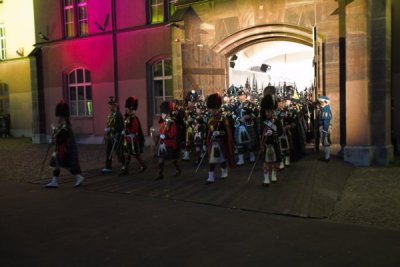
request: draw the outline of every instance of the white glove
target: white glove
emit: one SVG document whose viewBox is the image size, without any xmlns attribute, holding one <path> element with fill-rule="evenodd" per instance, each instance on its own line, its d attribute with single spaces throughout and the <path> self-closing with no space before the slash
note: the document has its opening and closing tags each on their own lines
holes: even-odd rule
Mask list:
<svg viewBox="0 0 400 267">
<path fill-rule="evenodd" d="M 266 130 L 268 131 L 264 134 L 267 136 L 271 136 L 273 132 L 271 131 L 273 130 Z"/>
<path fill-rule="evenodd" d="M 126 133 L 125 130 L 122 130 L 121 133 L 123 135 L 127 134 Z"/>
<path fill-rule="evenodd" d="M 161 134 L 160 136 L 160 140 L 161 138 L 162 140 L 166 138 L 167 137 L 163 134 Z"/>
<path fill-rule="evenodd" d="M 213 134 L 211 134 L 215 137 L 220 135 L 220 132 L 218 131 L 213 131 Z"/>
<path fill-rule="evenodd" d="M 52 144 L 53 141 L 52 138 L 49 138 L 48 140 L 48 144 Z"/>
<path fill-rule="evenodd" d="M 108 127 L 103 130 L 106 132 L 110 132 L 110 128 Z"/>
</svg>

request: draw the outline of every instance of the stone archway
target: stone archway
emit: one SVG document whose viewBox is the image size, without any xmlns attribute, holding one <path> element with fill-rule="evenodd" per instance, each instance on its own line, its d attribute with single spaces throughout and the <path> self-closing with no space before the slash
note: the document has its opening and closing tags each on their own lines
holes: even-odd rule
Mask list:
<svg viewBox="0 0 400 267">
<path fill-rule="evenodd" d="M 285 24 L 269 24 L 267 25 L 260 25 L 244 29 L 233 34 L 218 42 L 212 49 L 217 55 L 225 57 L 225 59 L 231 55 L 247 47 L 258 43 L 272 41 L 284 41 L 293 42 L 312 47 L 314 46 L 313 29 L 309 29 L 297 26 Z M 317 34 L 315 42 L 314 63 L 316 65 L 315 82 L 314 84 L 318 91 L 314 95 L 320 94 L 324 91 L 323 76 L 324 74 L 322 61 L 323 57 L 323 37 Z M 228 64 L 226 64 L 226 65 L 228 69 Z"/>
</svg>

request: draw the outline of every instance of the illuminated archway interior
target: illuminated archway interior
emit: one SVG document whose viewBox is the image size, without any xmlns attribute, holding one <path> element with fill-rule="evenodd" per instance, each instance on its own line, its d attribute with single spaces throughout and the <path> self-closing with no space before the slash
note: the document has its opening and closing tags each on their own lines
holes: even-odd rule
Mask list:
<svg viewBox="0 0 400 267">
<path fill-rule="evenodd" d="M 246 80 L 252 89 L 256 88 L 260 91 L 269 84 L 277 86 L 286 82 L 287 85 L 296 85 L 297 91 L 302 91 L 306 88 L 310 88 L 314 81 L 313 52 L 313 48 L 302 44 L 286 41 L 267 41 L 249 46 L 228 57 L 229 69 L 229 86 L 233 85 L 236 87 L 245 86 Z"/>
</svg>

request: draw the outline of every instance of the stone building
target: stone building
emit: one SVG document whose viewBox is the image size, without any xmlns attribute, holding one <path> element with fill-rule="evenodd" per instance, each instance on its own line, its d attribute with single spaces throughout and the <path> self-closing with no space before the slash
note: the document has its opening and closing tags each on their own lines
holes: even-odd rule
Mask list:
<svg viewBox="0 0 400 267">
<path fill-rule="evenodd" d="M 252 53 L 260 47 L 272 52 L 270 44 L 288 44 L 273 48 L 280 58 L 289 59 L 285 50 L 291 44 L 305 46 L 312 54 L 309 64 L 313 66 L 313 85 L 318 94 L 327 94 L 331 99 L 331 105 L 334 112 L 333 129 L 333 142 L 340 145 L 344 160 L 358 165 L 387 164 L 392 160 L 394 152 L 399 150 L 400 128 L 400 73 L 399 52 L 391 48 L 400 46 L 399 29 L 400 2 L 396 1 L 350 0 L 155 0 L 148 1 L 114 0 L 66 0 L 60 1 L 34 0 L 36 39 L 36 49 L 33 54 L 37 64 L 38 81 L 32 89 L 39 98 L 33 100 L 35 113 L 40 119 L 41 125 L 34 126 L 35 135 L 44 136 L 50 132 L 49 125 L 54 118 L 53 110 L 58 100 L 64 97 L 71 106 L 74 130 L 89 142 L 97 142 L 102 137 L 108 96 L 115 95 L 122 107 L 127 96 L 136 95 L 140 100 L 138 113 L 146 134 L 158 117 L 158 104 L 165 99 L 182 98 L 191 90 L 201 90 L 204 95 L 217 91 L 221 92 L 229 86 L 234 78 L 231 62 L 234 55 Z"/>
<path fill-rule="evenodd" d="M 278 40 L 303 44 L 315 48 L 315 84 L 319 94 L 327 94 L 331 99 L 334 112 L 333 130 L 333 142 L 341 145 L 344 159 L 357 165 L 386 164 L 393 158 L 394 145 L 398 151 L 399 129 L 399 69 L 398 52 L 390 48 L 399 46 L 399 22 L 395 21 L 399 14 L 399 3 L 394 1 L 379 1 L 357 0 L 352 1 L 288 0 L 286 1 L 197 1 L 183 6 L 177 12 L 181 12 L 181 16 L 176 16 L 175 26 L 172 30 L 172 53 L 174 61 L 174 89 L 184 88 L 188 90 L 200 84 L 211 91 L 217 88 L 226 88 L 229 81 L 228 58 L 239 51 L 256 44 Z M 313 28 L 317 33 L 313 41 Z"/>
<path fill-rule="evenodd" d="M 23 136 L 28 137 L 32 137 L 32 125 L 33 121 L 32 110 L 32 101 L 31 82 L 36 79 L 31 74 L 31 61 L 29 57 L 30 52 L 34 49 L 35 38 L 33 4 L 31 0 L 21 0 L 17 1 L 0 1 L 0 119 L 7 118 L 7 122 L 9 134 L 13 136 L 19 137 Z"/>
</svg>

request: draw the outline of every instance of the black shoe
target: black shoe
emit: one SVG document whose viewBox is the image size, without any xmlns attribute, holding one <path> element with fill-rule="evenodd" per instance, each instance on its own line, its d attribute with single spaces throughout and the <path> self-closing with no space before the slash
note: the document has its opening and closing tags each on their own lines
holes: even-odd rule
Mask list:
<svg viewBox="0 0 400 267">
<path fill-rule="evenodd" d="M 181 170 L 176 170 L 175 175 L 176 176 L 180 176 L 181 174 Z"/>
<path fill-rule="evenodd" d="M 319 161 L 328 162 L 330 161 L 330 158 L 326 159 L 323 157 L 318 159 Z"/>
<path fill-rule="evenodd" d="M 161 180 L 165 177 L 161 174 L 159 174 L 157 178 L 156 177 L 155 181 Z"/>
<path fill-rule="evenodd" d="M 139 173 L 143 173 L 147 168 L 148 167 L 144 165 L 140 167 L 139 172 Z"/>
<path fill-rule="evenodd" d="M 126 169 L 121 169 L 120 173 L 119 174 L 120 176 L 127 175 L 128 174 L 128 170 Z"/>
<path fill-rule="evenodd" d="M 215 183 L 212 181 L 206 181 L 205 185 L 209 185 Z"/>
<path fill-rule="evenodd" d="M 265 187 L 269 187 L 269 184 L 267 183 L 263 183 L 262 186 Z"/>
</svg>

